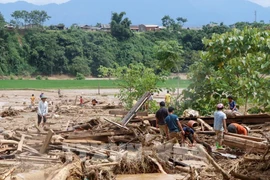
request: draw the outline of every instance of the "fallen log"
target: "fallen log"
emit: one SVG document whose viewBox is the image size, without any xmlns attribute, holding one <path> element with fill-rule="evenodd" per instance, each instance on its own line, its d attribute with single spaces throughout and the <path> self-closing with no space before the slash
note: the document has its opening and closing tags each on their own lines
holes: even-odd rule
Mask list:
<svg viewBox="0 0 270 180">
<path fill-rule="evenodd" d="M 95 144 L 99 145 L 104 144 L 104 142 L 95 140 L 87 139 L 64 139 L 63 142 L 66 143 L 73 143 L 77 144 L 75 143 L 86 144 Z"/>
<path fill-rule="evenodd" d="M 86 166 L 86 168 L 89 172 L 91 169 L 98 168 L 108 166 L 114 166 L 119 164 L 119 162 L 113 162 L 109 163 L 105 163 L 94 165 Z"/>
<path fill-rule="evenodd" d="M 259 177 L 257 177 L 253 175 L 252 176 L 248 176 L 234 172 L 233 170 L 231 173 L 232 176 L 238 179 L 245 180 L 263 180 Z"/>
<path fill-rule="evenodd" d="M 203 120 L 199 118 L 197 118 L 197 120 L 201 125 L 202 123 L 204 127 L 205 127 L 210 131 L 214 131 L 214 129 L 208 124 Z"/>
<path fill-rule="evenodd" d="M 224 179 L 228 180 L 230 179 L 230 175 L 221 168 L 215 161 L 206 151 L 203 146 L 199 145 L 198 147 L 201 152 L 205 155 L 208 160 L 214 167 L 217 171 L 221 172 L 222 175 Z"/>
<path fill-rule="evenodd" d="M 249 140 L 257 141 L 258 142 L 262 142 L 267 140 L 264 138 L 260 138 L 251 136 L 247 136 L 233 133 L 225 133 L 228 135 L 237 137 Z"/>
<path fill-rule="evenodd" d="M 149 156 L 147 156 L 151 161 L 157 165 L 159 169 L 162 174 L 167 174 L 164 170 L 161 164 L 155 159 Z"/>
<path fill-rule="evenodd" d="M 243 150 L 247 150 L 251 152 L 260 153 L 264 153 L 266 150 L 268 146 L 268 145 L 262 142 L 258 142 L 256 141 L 250 140 L 240 137 L 233 136 L 228 134 L 224 134 L 224 137 L 223 144 L 233 148 L 238 148 Z"/>
<path fill-rule="evenodd" d="M 46 152 L 48 146 L 51 141 L 52 135 L 53 137 L 54 132 L 50 129 L 46 137 L 40 150 L 41 155 L 42 154 Z"/>
<path fill-rule="evenodd" d="M 122 128 L 126 130 L 128 130 L 130 129 L 126 127 L 121 125 L 106 118 L 104 118 L 104 120 L 112 124 L 117 126 L 118 127 Z"/>
<path fill-rule="evenodd" d="M 57 170 L 57 174 L 52 177 L 48 177 L 47 179 L 55 180 L 59 180 L 76 179 L 82 179 L 83 175 L 82 171 L 81 162 L 79 157 L 75 155 L 73 155 L 72 160 L 72 162 L 70 162 L 63 167 L 63 168 L 59 170 L 61 171 Z M 53 174 L 55 173 L 50 173 Z"/>
</svg>

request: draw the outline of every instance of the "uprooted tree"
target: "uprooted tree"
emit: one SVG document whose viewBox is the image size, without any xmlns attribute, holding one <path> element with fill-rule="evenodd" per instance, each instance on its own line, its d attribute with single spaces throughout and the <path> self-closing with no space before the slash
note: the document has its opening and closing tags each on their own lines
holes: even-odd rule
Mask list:
<svg viewBox="0 0 270 180">
<path fill-rule="evenodd" d="M 121 66 L 117 65 L 116 64 L 114 68 L 107 68 L 103 66 L 100 66 L 99 71 L 102 75 L 104 77 L 116 77 L 118 80 L 115 81 L 116 85 L 121 88 L 120 89 L 120 93 L 118 95 L 119 99 L 123 102 L 127 108 L 131 108 L 133 100 L 137 101 L 144 93 L 148 91 L 155 92 L 159 91 L 158 86 L 157 86 L 159 81 L 160 82 L 164 80 L 164 78 L 160 75 L 156 75 L 155 71 L 153 69 L 145 67 L 143 64 L 139 63 L 137 64 L 131 64 L 127 67 L 128 66 Z"/>
<path fill-rule="evenodd" d="M 245 114 L 247 111 L 248 105 L 250 105 L 258 107 L 264 111 L 270 111 L 269 102 L 270 93 L 268 92 L 270 82 L 265 76 L 269 74 L 270 64 L 269 54 L 270 46 L 270 32 L 250 28 L 246 28 L 241 31 L 236 29 L 221 35 L 214 34 L 211 39 L 204 39 L 203 42 L 207 49 L 207 51 L 201 54 L 201 61 L 197 62 L 192 66 L 190 75 L 191 79 L 191 84 L 183 93 L 184 107 L 189 107 L 200 110 L 202 114 L 206 114 L 212 111 L 216 103 L 226 101 L 226 96 L 230 94 L 234 95 L 239 103 L 245 105 Z"/>
</svg>

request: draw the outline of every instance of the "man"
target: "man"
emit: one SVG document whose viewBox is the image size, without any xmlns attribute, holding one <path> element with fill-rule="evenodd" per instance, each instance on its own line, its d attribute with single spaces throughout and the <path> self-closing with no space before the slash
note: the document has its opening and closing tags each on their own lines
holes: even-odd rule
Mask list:
<svg viewBox="0 0 270 180">
<path fill-rule="evenodd" d="M 165 107 L 165 102 L 161 101 L 163 102 L 160 102 L 160 108 L 156 113 L 155 118 L 156 116 L 156 122 L 157 128 L 161 129 L 160 130 L 160 134 L 161 134 L 163 138 L 166 137 L 166 128 L 167 128 L 165 123 L 165 119 L 168 115 L 168 111 Z"/>
<path fill-rule="evenodd" d="M 168 108 L 170 105 L 171 100 L 171 96 L 168 90 L 167 93 L 165 96 L 165 103 Z"/>
<path fill-rule="evenodd" d="M 224 105 L 220 103 L 220 104 L 217 105 L 217 111 L 215 111 L 214 116 L 214 128 L 216 135 L 216 145 L 217 149 L 222 149 L 223 147 L 222 148 L 223 136 L 223 132 L 225 131 L 227 134 L 227 129 L 226 120 L 227 118 L 225 113 L 223 112 L 222 111 L 224 107 Z"/>
<path fill-rule="evenodd" d="M 82 108 L 83 104 L 83 99 L 81 95 L 80 97 L 80 105 Z"/>
<path fill-rule="evenodd" d="M 38 109 L 38 126 L 40 125 L 41 121 L 43 121 L 42 126 L 44 126 L 46 122 L 46 117 L 48 113 L 48 104 L 46 100 L 48 98 L 43 94 L 41 97 L 41 101 L 39 102 Z"/>
<path fill-rule="evenodd" d="M 30 99 L 31 101 L 31 108 L 35 106 L 35 97 L 33 93 Z"/>
<path fill-rule="evenodd" d="M 231 123 L 228 127 L 228 132 L 233 133 L 244 135 L 248 135 L 248 134 L 250 130 L 250 128 L 245 126 L 243 126 L 239 124 L 235 123 Z"/>
<path fill-rule="evenodd" d="M 185 133 L 185 135 L 181 137 L 183 138 L 182 141 L 183 142 L 187 142 L 191 147 L 193 145 L 196 140 L 195 135 L 195 134 L 194 130 L 189 127 L 184 127 L 183 129 Z M 188 138 L 190 142 L 189 144 L 186 140 L 186 138 Z"/>
<path fill-rule="evenodd" d="M 228 96 L 229 105 L 229 109 L 233 111 L 238 111 L 237 107 L 236 106 L 236 102 L 234 101 L 232 96 Z"/>
<path fill-rule="evenodd" d="M 176 139 L 182 141 L 181 132 L 183 136 L 185 134 L 183 130 L 182 126 L 179 120 L 177 115 L 173 114 L 174 110 L 174 108 L 173 107 L 169 107 L 168 110 L 169 111 L 169 115 L 165 118 L 165 122 L 167 126 L 166 131 L 167 138 L 169 139 L 178 138 Z M 169 133 L 168 131 L 169 129 Z"/>
</svg>

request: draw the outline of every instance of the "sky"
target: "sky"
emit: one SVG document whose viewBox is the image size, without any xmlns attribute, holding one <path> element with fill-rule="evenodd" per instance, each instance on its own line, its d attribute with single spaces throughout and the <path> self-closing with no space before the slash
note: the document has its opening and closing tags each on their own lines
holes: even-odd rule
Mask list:
<svg viewBox="0 0 270 180">
<path fill-rule="evenodd" d="M 26 1 L 26 2 L 38 5 L 41 5 L 53 3 L 59 4 L 64 3 L 70 1 L 68 0 L 21 0 L 22 1 Z M 270 7 L 270 0 L 247 0 L 253 2 L 265 7 Z M 0 3 L 6 3 L 20 1 L 20 0 L 0 0 Z"/>
<path fill-rule="evenodd" d="M 70 1 L 68 0 L 0 0 L 0 3 L 9 3 L 19 1 L 26 1 L 26 2 L 38 5 L 43 5 L 53 3 L 60 4 Z"/>
</svg>

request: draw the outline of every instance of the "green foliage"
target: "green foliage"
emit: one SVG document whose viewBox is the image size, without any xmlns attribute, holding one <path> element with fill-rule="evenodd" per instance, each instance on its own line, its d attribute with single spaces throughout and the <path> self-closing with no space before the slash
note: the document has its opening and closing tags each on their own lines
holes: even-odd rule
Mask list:
<svg viewBox="0 0 270 180">
<path fill-rule="evenodd" d="M 85 80 L 85 76 L 82 74 L 77 72 L 76 76 L 76 80 Z"/>
<path fill-rule="evenodd" d="M 131 37 L 132 37 L 133 34 L 131 30 L 130 29 L 131 21 L 127 18 L 123 19 L 123 17 L 127 14 L 124 12 L 119 13 L 121 14 L 116 13 L 112 13 L 111 22 L 111 32 L 112 36 L 113 36 L 120 40 L 125 40 Z"/>
<path fill-rule="evenodd" d="M 163 77 L 155 74 L 154 70 L 152 68 L 148 68 L 143 65 L 144 64 L 138 63 L 140 64 L 131 64 L 127 67 L 128 66 L 121 66 L 115 65 L 115 67 L 110 69 L 100 66 L 99 71 L 106 76 L 107 76 L 110 71 L 113 77 L 117 77 L 120 81 L 116 81 L 117 86 L 120 87 L 120 92 L 118 95 L 119 99 L 123 102 L 128 109 L 132 106 L 132 102 L 135 100 L 137 101 L 144 93 L 149 91 L 153 92 L 157 92 L 159 91 L 158 86 L 157 87 L 158 82 L 163 81 Z"/>
<path fill-rule="evenodd" d="M 220 35 L 214 34 L 211 39 L 204 39 L 203 41 L 207 48 L 207 52 L 201 54 L 201 61 L 195 63 L 191 68 L 191 74 L 190 74 L 192 82 L 187 90 L 184 91 L 184 106 L 202 110 L 201 114 L 206 114 L 213 110 L 217 102 L 226 102 L 226 96 L 230 94 L 238 98 L 238 104 L 245 104 L 245 112 L 247 112 L 248 103 L 252 103 L 253 106 L 259 106 L 264 109 L 268 109 L 270 94 L 268 90 L 269 86 L 269 82 L 264 76 L 269 73 L 270 63 L 268 53 L 270 49 L 268 40 L 270 36 L 269 32 L 256 29 L 246 28 L 242 31 L 235 29 L 232 31 Z"/>
<path fill-rule="evenodd" d="M 10 75 L 10 80 L 14 80 L 15 79 L 14 75 Z"/>
<path fill-rule="evenodd" d="M 0 29 L 3 29 L 5 24 L 5 20 L 2 14 L 1 13 L 0 11 Z"/>
<path fill-rule="evenodd" d="M 15 19 L 11 20 L 11 23 L 19 27 L 20 26 L 32 25 L 36 25 L 41 26 L 41 25 L 52 17 L 48 16 L 47 12 L 44 11 L 34 10 L 30 12 L 24 10 L 20 11 L 16 10 L 18 11 L 15 11 L 10 15 Z"/>
<path fill-rule="evenodd" d="M 36 80 L 42 80 L 42 76 L 41 75 L 37 75 L 39 76 L 36 76 Z"/>
</svg>

